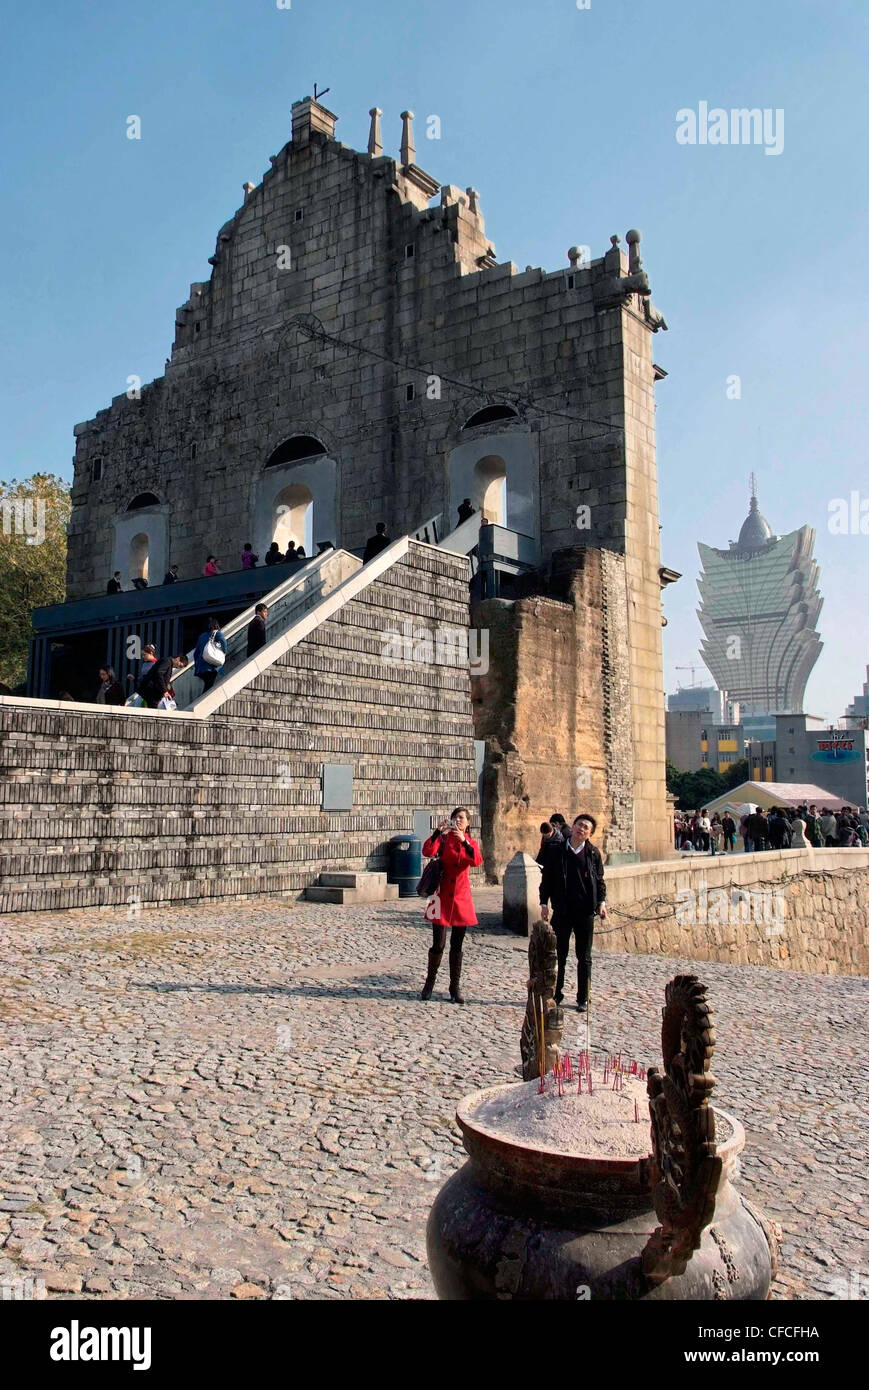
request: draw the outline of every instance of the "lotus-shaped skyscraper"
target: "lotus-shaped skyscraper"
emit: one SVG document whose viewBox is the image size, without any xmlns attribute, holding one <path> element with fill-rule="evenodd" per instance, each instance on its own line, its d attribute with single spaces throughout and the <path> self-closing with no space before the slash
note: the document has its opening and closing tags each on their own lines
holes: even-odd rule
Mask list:
<svg viewBox="0 0 869 1390">
<path fill-rule="evenodd" d="M 704 632 L 701 654 L 718 687 L 740 703 L 744 714 L 802 711 L 806 683 L 823 645 L 815 628 L 822 603 L 818 588 L 819 569 L 813 558 L 815 530 L 807 525 L 785 536 L 775 536 L 761 513 L 753 485 L 749 512 L 737 539 L 725 551 L 699 543 L 702 571 L 698 584 L 701 600 L 698 616 Z"/>
</svg>

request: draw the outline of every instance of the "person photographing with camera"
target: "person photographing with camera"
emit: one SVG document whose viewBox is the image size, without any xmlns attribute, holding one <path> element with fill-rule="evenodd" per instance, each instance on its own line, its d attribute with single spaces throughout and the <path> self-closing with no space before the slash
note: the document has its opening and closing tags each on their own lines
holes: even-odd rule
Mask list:
<svg viewBox="0 0 869 1390">
<path fill-rule="evenodd" d="M 558 968 L 554 1002 L 561 1004 L 563 997 L 564 977 L 571 936 L 575 934 L 575 946 L 577 961 L 577 1010 L 581 1013 L 587 1010 L 595 914 L 606 920 L 604 868 L 601 854 L 590 838 L 596 827 L 594 816 L 584 813 L 574 819 L 569 836 L 546 846 L 543 853 L 542 873 L 539 894 L 542 920 L 548 923 L 552 904 L 552 926 L 556 936 Z"/>
<path fill-rule="evenodd" d="M 430 999 L 445 948 L 447 928 L 450 928 L 449 973 L 449 990 L 451 1001 L 460 1004 L 465 1002 L 460 990 L 463 944 L 466 927 L 477 924 L 469 880 L 469 869 L 483 864 L 479 844 L 467 834 L 471 814 L 466 807 L 457 807 L 449 819 L 444 819 L 422 847 L 424 857 L 438 857 L 441 865 L 440 882 L 426 910 L 426 918 L 432 925 L 432 944 L 428 954 L 428 972 L 420 998 L 424 1001 Z"/>
</svg>

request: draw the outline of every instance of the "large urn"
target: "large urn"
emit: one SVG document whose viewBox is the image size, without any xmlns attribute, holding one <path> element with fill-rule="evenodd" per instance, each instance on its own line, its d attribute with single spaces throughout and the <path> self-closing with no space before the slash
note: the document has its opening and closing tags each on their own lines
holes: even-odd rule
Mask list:
<svg viewBox="0 0 869 1390">
<path fill-rule="evenodd" d="M 427 1232 L 429 1268 L 441 1299 L 761 1300 L 767 1298 L 775 1265 L 776 1235 L 761 1213 L 737 1191 L 734 1181 L 746 1134 L 737 1119 L 707 1103 L 714 1080 L 709 1070 L 714 1036 L 704 988 L 694 977 L 680 976 L 668 984 L 663 1031 L 665 1071 L 649 1071 L 649 1153 L 641 1157 L 585 1156 L 498 1131 L 486 1117 L 491 1101 L 523 1088 L 521 1084 L 491 1088 L 463 1099 L 456 1113 L 469 1159 L 439 1192 L 429 1217 Z"/>
</svg>

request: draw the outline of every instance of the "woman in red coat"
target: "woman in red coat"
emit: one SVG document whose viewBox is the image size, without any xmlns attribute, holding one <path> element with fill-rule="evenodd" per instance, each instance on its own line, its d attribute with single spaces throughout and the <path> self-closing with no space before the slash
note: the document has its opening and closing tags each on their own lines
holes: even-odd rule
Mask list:
<svg viewBox="0 0 869 1390">
<path fill-rule="evenodd" d="M 447 927 L 451 929 L 449 959 L 449 991 L 452 1002 L 465 1003 L 460 991 L 463 940 L 467 926 L 477 924 L 469 881 L 469 868 L 482 865 L 482 856 L 478 843 L 468 836 L 467 829 L 470 823 L 470 814 L 466 807 L 457 807 L 448 821 L 444 820 L 423 846 L 423 855 L 427 857 L 439 856 L 443 867 L 439 887 L 426 910 L 426 918 L 432 923 L 433 939 L 428 955 L 428 973 L 420 998 L 426 1000 L 430 999 L 445 947 Z"/>
</svg>

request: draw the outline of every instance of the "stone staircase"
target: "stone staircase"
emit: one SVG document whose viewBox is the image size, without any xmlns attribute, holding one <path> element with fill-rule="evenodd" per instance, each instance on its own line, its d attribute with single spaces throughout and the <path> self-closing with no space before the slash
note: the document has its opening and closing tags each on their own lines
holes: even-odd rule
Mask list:
<svg viewBox="0 0 869 1390">
<path fill-rule="evenodd" d="M 358 871 L 336 871 L 320 872 L 317 883 L 306 889 L 305 896 L 308 901 L 346 905 L 372 903 L 395 900 L 399 895 L 399 885 L 387 882 L 387 874 L 380 872 Z"/>
</svg>

